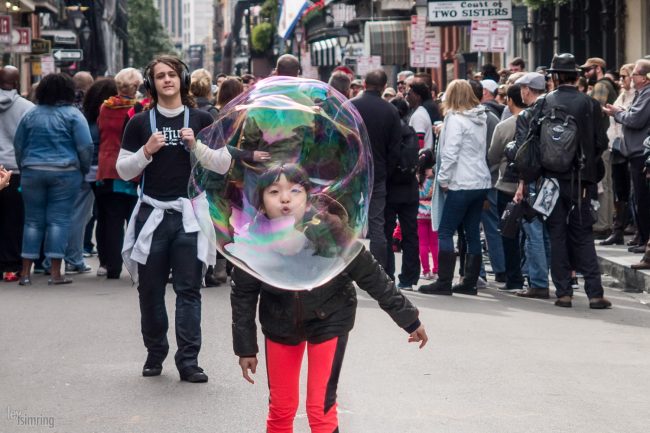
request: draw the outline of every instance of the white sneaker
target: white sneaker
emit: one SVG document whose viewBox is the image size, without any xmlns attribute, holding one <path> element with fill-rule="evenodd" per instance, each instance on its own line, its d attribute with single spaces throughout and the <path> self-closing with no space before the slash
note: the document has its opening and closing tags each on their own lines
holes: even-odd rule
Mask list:
<svg viewBox="0 0 650 433">
<path fill-rule="evenodd" d="M 484 278 L 479 276 L 479 277 L 476 284 L 477 289 L 485 289 L 489 286 L 487 286 L 487 282 Z"/>
<path fill-rule="evenodd" d="M 107 271 L 106 267 L 102 266 L 101 266 L 99 267 L 98 268 L 96 276 L 101 277 L 107 276 Z"/>
</svg>

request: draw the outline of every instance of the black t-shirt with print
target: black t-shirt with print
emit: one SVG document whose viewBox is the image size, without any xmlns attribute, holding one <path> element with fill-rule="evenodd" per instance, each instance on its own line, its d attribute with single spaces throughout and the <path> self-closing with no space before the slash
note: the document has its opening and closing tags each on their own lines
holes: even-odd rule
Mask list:
<svg viewBox="0 0 650 433">
<path fill-rule="evenodd" d="M 174 117 L 168 118 L 162 115 L 156 109 L 156 124 L 157 130 L 163 132 L 165 139 L 165 146 L 152 156 L 153 160 L 144 170 L 144 194 L 161 201 L 171 201 L 181 197 L 188 197 L 188 184 L 191 171 L 190 153 L 185 148 L 179 137 L 184 121 L 184 112 Z M 137 152 L 152 136 L 149 111 L 145 111 L 134 116 L 128 123 L 125 129 L 122 141 L 122 147 L 131 152 Z M 212 124 L 214 118 L 207 112 L 190 108 L 189 119 L 189 126 L 194 132 L 195 136 L 204 128 Z"/>
</svg>

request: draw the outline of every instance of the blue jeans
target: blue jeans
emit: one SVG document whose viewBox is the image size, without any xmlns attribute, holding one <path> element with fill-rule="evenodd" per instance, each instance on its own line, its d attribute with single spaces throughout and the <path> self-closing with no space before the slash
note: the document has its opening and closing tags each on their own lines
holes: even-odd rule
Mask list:
<svg viewBox="0 0 650 433">
<path fill-rule="evenodd" d="M 44 255 L 51 259 L 64 259 L 74 202 L 79 190 L 82 179 L 80 171 L 60 171 L 36 170 L 27 168 L 22 170 L 21 187 L 25 211 L 25 220 L 22 249 L 22 257 L 26 259 L 37 260 L 40 256 L 41 245 L 44 241 Z"/>
<path fill-rule="evenodd" d="M 79 269 L 85 267 L 85 263 L 83 259 L 83 246 L 85 230 L 86 225 L 91 218 L 94 198 L 90 183 L 83 181 L 74 202 L 72 214 L 70 221 L 71 225 L 68 236 L 68 241 L 64 257 L 66 263 Z M 43 264 L 47 270 L 51 267 L 49 259 L 46 259 Z"/>
<path fill-rule="evenodd" d="M 438 233 L 439 239 L 439 251 L 454 252 L 453 235 L 462 223 L 467 245 L 467 254 L 481 255 L 480 228 L 481 215 L 483 205 L 488 189 L 481 189 L 479 190 L 459 190 L 455 191 L 451 190 L 447 192 Z"/>
<path fill-rule="evenodd" d="M 493 273 L 506 273 L 506 268 L 504 250 L 501 235 L 499 231 L 499 225 L 500 217 L 497 206 L 497 190 L 494 188 L 488 190 L 487 198 L 490 205 L 488 210 L 482 209 L 481 220 L 483 227 L 488 248 L 488 253 Z"/>
<path fill-rule="evenodd" d="M 524 249 L 526 268 L 530 281 L 531 288 L 549 288 L 550 241 L 544 222 L 538 216 L 531 221 L 527 222 L 524 218 L 522 222 L 522 229 L 526 236 Z M 528 186 L 529 193 L 534 193 L 536 186 L 534 182 Z"/>
</svg>

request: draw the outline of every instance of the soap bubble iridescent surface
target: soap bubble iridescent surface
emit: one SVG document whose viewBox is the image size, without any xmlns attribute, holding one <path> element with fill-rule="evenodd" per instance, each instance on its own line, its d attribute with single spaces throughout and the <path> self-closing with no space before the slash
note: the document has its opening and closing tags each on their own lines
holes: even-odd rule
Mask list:
<svg viewBox="0 0 650 433">
<path fill-rule="evenodd" d="M 264 151 L 270 153 L 270 160 L 262 162 L 246 162 L 241 159 L 234 159 L 227 174 L 220 175 L 195 166 L 190 184 L 190 199 L 206 193 L 212 224 L 203 223 L 201 229 L 216 231 L 216 249 L 237 266 L 269 285 L 286 290 L 309 290 L 326 283 L 342 271 L 356 256 L 362 247 L 359 240 L 365 233 L 372 182 L 372 157 L 365 127 L 355 107 L 339 93 L 323 82 L 303 78 L 273 77 L 264 80 L 223 107 L 216 122 L 199 133 L 198 140 L 214 149 L 229 146 L 246 151 Z"/>
</svg>

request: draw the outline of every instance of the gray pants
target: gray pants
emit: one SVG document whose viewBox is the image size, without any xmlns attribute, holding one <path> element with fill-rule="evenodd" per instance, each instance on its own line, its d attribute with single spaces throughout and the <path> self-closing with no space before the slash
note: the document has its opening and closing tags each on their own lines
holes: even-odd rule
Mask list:
<svg viewBox="0 0 650 433">
<path fill-rule="evenodd" d="M 384 232 L 385 228 L 385 218 L 384 214 L 385 210 L 387 190 L 385 181 L 381 183 L 375 183 L 370 200 L 368 215 L 368 236 L 370 243 L 369 249 L 371 253 L 383 268 L 387 269 L 387 243 L 386 236 Z"/>
</svg>

